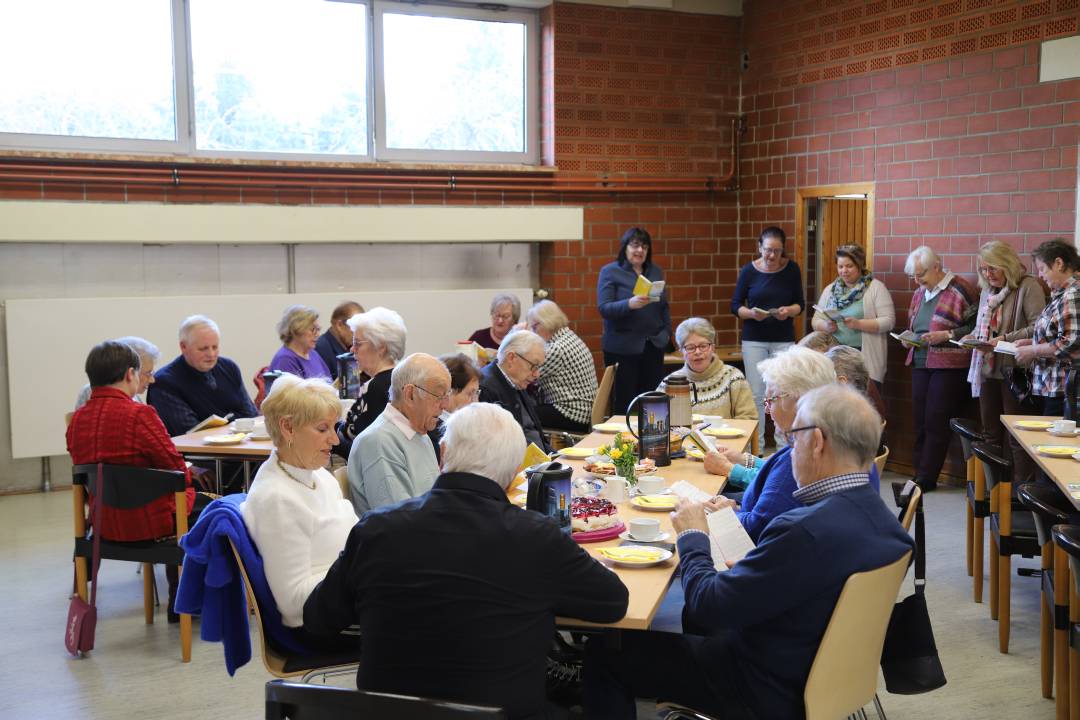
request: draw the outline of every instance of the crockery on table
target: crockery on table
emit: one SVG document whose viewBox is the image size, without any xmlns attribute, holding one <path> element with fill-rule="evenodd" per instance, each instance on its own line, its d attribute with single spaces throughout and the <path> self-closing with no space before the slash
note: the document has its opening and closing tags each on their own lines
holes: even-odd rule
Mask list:
<svg viewBox="0 0 1080 720">
<path fill-rule="evenodd" d="M 1054 424 L 1050 421 L 1034 420 L 1021 420 L 1016 422 L 1014 426 L 1021 429 L 1030 430 L 1049 430 Z"/>
<path fill-rule="evenodd" d="M 1070 458 L 1080 450 L 1077 446 L 1055 445 L 1036 445 L 1034 449 L 1040 454 L 1048 457 L 1065 458 Z"/>
</svg>

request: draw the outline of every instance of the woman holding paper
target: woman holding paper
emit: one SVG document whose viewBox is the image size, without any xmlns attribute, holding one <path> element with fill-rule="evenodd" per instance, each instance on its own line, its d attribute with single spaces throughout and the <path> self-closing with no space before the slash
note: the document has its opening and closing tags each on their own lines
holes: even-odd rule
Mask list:
<svg viewBox="0 0 1080 720">
<path fill-rule="evenodd" d="M 937 479 L 945 459 L 951 437 L 949 421 L 965 398 L 964 383 L 970 360 L 970 351 L 949 342 L 965 335 L 974 328 L 976 317 L 976 289 L 970 282 L 943 269 L 939 256 L 929 246 L 919 246 L 908 256 L 904 270 L 918 286 L 910 303 L 908 336 L 916 339 L 915 343 L 903 343 L 909 349 L 905 364 L 912 366 L 912 391 L 915 438 L 912 461 L 916 472 L 915 479 L 925 493 L 936 489 Z"/>
<path fill-rule="evenodd" d="M 731 305 L 731 312 L 744 321 L 741 346 L 746 376 L 753 394 L 758 414 L 758 433 L 759 447 L 764 448 L 765 414 L 763 404 L 765 389 L 763 380 L 757 366 L 759 362 L 776 355 L 794 344 L 795 332 L 793 319 L 803 311 L 805 304 L 801 274 L 798 265 L 785 254 L 786 236 L 781 228 L 773 226 L 765 229 L 759 237 L 758 246 L 760 257 L 745 265 L 740 271 Z"/>
<path fill-rule="evenodd" d="M 861 350 L 870 376 L 880 392 L 886 371 L 886 351 L 888 335 L 895 323 L 894 305 L 886 286 L 879 280 L 872 277 L 867 268 L 865 250 L 857 245 L 842 245 L 836 249 L 837 279 L 825 288 L 818 301 L 812 321 L 812 329 L 833 334 L 840 344 Z"/>
<path fill-rule="evenodd" d="M 663 271 L 652 262 L 651 236 L 642 228 L 632 227 L 623 234 L 617 259 L 601 268 L 598 280 L 598 308 L 603 320 L 602 346 L 605 365 L 620 364 L 615 376 L 613 409 L 616 414 L 624 413 L 629 402 L 638 394 L 655 389 L 663 376 L 663 357 L 671 335 L 671 319 L 666 290 L 658 290 L 652 285 L 663 280 Z"/>
</svg>

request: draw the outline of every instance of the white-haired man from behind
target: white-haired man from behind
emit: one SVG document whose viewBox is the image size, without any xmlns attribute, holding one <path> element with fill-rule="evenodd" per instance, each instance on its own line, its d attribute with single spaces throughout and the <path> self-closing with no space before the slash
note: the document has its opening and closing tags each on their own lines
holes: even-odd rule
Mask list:
<svg viewBox="0 0 1080 720">
<path fill-rule="evenodd" d="M 452 380 L 446 368 L 436 357 L 423 353 L 413 353 L 400 362 L 391 372 L 390 401 L 383 411 L 354 441 L 348 457 L 348 476 L 353 504 L 358 516 L 372 509 L 421 495 L 431 488 L 439 471 L 434 448 L 427 433 L 435 428 L 443 411 L 447 410 Z"/>
<path fill-rule="evenodd" d="M 212 415 L 226 416 L 230 414 L 238 418 L 254 417 L 259 414 L 246 389 L 239 368 L 235 362 L 219 354 L 220 331 L 216 323 L 206 316 L 194 315 L 183 320 L 178 331 L 180 355 L 155 373 L 155 381 L 147 391 L 147 402 L 157 410 L 170 435 L 174 436 L 184 434 L 201 421 Z"/>
<path fill-rule="evenodd" d="M 480 402 L 496 404 L 508 410 L 521 426 L 527 441 L 536 445 L 548 453 L 551 449 L 546 440 L 535 400 L 525 389 L 539 378 L 541 368 L 546 358 L 546 346 L 542 337 L 528 330 L 516 330 L 507 335 L 499 346 L 496 362 L 484 367 L 481 372 L 480 391 Z"/>
<path fill-rule="evenodd" d="M 505 494 L 527 446 L 519 425 L 509 412 L 492 404 L 472 403 L 450 415 L 442 442 L 443 471 L 427 494 L 369 512 L 353 527 L 344 550 L 304 606 L 304 629 L 332 636 L 351 625 L 358 625 L 364 642 L 364 661 L 358 669 L 357 687 L 364 690 L 426 696 L 503 708 L 510 718 L 545 717 L 547 712 L 544 686 L 547 651 L 551 644 L 557 615 L 604 623 L 617 621 L 625 614 L 629 594 L 619 578 L 583 550 L 548 517 L 514 507 Z"/>
</svg>

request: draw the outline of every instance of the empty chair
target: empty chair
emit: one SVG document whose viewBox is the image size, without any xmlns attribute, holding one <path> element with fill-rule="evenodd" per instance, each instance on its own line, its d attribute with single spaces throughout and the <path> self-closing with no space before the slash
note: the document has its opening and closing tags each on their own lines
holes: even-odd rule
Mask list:
<svg viewBox="0 0 1080 720">
<path fill-rule="evenodd" d="M 293 684 L 278 679 L 267 683 L 265 689 L 265 719 L 270 720 L 337 720 L 341 718 L 393 718 L 397 720 L 500 720 L 506 717 L 502 709 L 416 697 L 356 690 L 327 686 Z"/>
<path fill-rule="evenodd" d="M 974 455 L 972 445 L 977 442 L 986 442 L 989 438 L 981 432 L 971 420 L 964 418 L 952 418 L 949 424 L 960 440 L 964 458 L 967 464 L 966 481 L 967 502 L 965 510 L 966 522 L 966 558 L 968 575 L 973 577 L 973 598 L 976 603 L 982 603 L 983 580 L 984 534 L 984 521 L 990 514 L 990 503 L 981 464 Z"/>
<path fill-rule="evenodd" d="M 1070 592 L 1068 670 L 1069 704 L 1071 720 L 1080 719 L 1080 525 L 1057 525 L 1052 530 L 1052 536 L 1056 547 L 1062 549 L 1069 558 L 1070 574 L 1073 587 Z"/>
<path fill-rule="evenodd" d="M 610 366 L 606 366 L 598 387 L 597 393 L 594 398 L 591 415 L 591 421 L 593 425 L 599 424 L 605 421 L 609 415 L 615 376 L 618 368 L 618 362 Z M 558 449 L 573 446 L 586 436 L 559 430 L 545 430 L 550 439 L 553 448 Z"/>
</svg>

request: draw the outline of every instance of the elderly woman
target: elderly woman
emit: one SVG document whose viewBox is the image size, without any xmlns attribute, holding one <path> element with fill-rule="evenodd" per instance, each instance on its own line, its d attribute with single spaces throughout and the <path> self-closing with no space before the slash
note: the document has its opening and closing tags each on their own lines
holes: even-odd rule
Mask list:
<svg viewBox="0 0 1080 720">
<path fill-rule="evenodd" d="M 792 494 L 796 488 L 791 459 L 791 447 L 786 445 L 765 461 L 746 455 L 742 465 L 733 467 L 728 456 L 719 452 L 710 452 L 705 459 L 706 470 L 715 474 L 727 474 L 729 482 L 737 485 L 747 483 L 735 512 L 752 540 L 757 541 L 760 534 L 773 518 L 798 506 Z M 765 405 L 779 431 L 785 433 L 791 432 L 799 397 L 814 389 L 837 382 L 832 362 L 822 354 L 796 346 L 760 363 L 759 367 L 766 385 Z M 722 498 L 710 504 L 714 509 L 735 504 L 732 500 Z M 871 483 L 877 488 L 879 481 L 876 470 L 871 470 Z"/>
<path fill-rule="evenodd" d="M 1080 259 L 1075 248 L 1064 239 L 1056 238 L 1040 245 L 1032 252 L 1039 275 L 1051 290 L 1051 299 L 1035 321 L 1029 337 L 1017 341 L 1018 349 L 1015 362 L 1022 365 L 1033 365 L 1032 380 L 1032 393 L 1042 399 L 1044 416 L 1061 416 L 1063 412 L 1066 377 L 1070 369 L 1074 369 L 1080 356 L 1080 283 L 1075 276 L 1080 270 Z"/>
<path fill-rule="evenodd" d="M 840 344 L 833 334 L 819 331 L 812 331 L 804 336 L 798 341 L 797 345 L 819 352 L 825 353 L 830 349 Z"/>
<path fill-rule="evenodd" d="M 805 306 L 802 277 L 798 265 L 786 256 L 786 236 L 781 228 L 773 226 L 765 229 L 759 237 L 758 246 L 760 257 L 740 269 L 730 311 L 743 321 L 741 348 L 748 381 L 752 390 L 758 412 L 758 432 L 759 446 L 764 448 L 765 416 L 763 400 L 765 395 L 763 380 L 757 369 L 761 361 L 774 356 L 793 345 L 795 341 L 794 319 L 802 312 Z"/>
<path fill-rule="evenodd" d="M 979 283 L 981 292 L 975 330 L 964 339 L 983 341 L 995 345 L 1002 340 L 1012 342 L 1031 337 L 1033 325 L 1046 305 L 1046 293 L 1040 282 L 1026 271 L 1015 250 L 1004 241 L 991 241 L 980 248 L 978 254 Z M 1016 440 L 1009 435 L 1009 448 L 1003 442 L 1005 432 L 999 417 L 1004 414 L 1026 414 L 1004 379 L 1015 367 L 1013 358 L 1006 354 L 993 352 L 989 347 L 972 350 L 970 367 L 967 378 L 971 386 L 972 396 L 978 398 L 983 432 L 991 437 L 993 444 L 1003 447 L 1014 463 L 1014 476 L 1017 482 L 1025 482 L 1033 479 L 1034 464 Z"/>
<path fill-rule="evenodd" d="M 886 373 L 886 350 L 888 334 L 895 326 L 895 312 L 893 302 L 887 288 L 880 280 L 873 278 L 867 268 L 865 250 L 858 245 L 842 245 L 836 249 L 837 279 L 825 288 L 817 304 L 818 310 L 812 318 L 813 330 L 832 333 L 840 344 L 861 350 L 871 378 L 880 390 Z M 843 319 L 837 322 L 829 316 L 838 313 Z"/>
<path fill-rule="evenodd" d="M 371 310 L 354 315 L 347 323 L 353 332 L 352 352 L 357 360 L 360 370 L 370 378 L 361 389 L 360 394 L 349 411 L 345 420 L 338 427 L 340 443 L 335 450 L 336 454 L 348 458 L 353 440 L 382 413 L 389 401 L 391 373 L 396 364 L 404 357 L 407 329 L 403 319 L 398 313 L 383 307 L 376 307 Z"/>
<path fill-rule="evenodd" d="M 141 397 L 155 381 L 153 373 L 155 364 L 160 358 L 160 350 L 152 343 L 140 337 L 134 336 L 125 336 L 115 340 L 124 344 L 136 351 L 140 360 L 139 383 L 136 395 L 131 398 L 137 402 L 145 402 Z M 80 390 L 74 410 L 81 408 L 89 399 L 92 389 L 89 383 Z"/>
<path fill-rule="evenodd" d="M 527 316 L 527 328 L 541 337 L 547 345 L 546 359 L 540 370 L 538 381 L 540 400 L 537 408 L 543 427 L 576 432 L 588 432 L 591 426 L 592 407 L 598 387 L 593 358 L 590 350 L 580 338 L 568 327 L 569 321 L 557 304 L 549 300 L 542 300 L 529 309 Z"/>
<path fill-rule="evenodd" d="M 975 326 L 978 294 L 972 284 L 961 277 L 942 269 L 941 260 L 929 246 L 919 246 L 908 256 L 904 270 L 918 286 L 912 298 L 909 310 L 909 330 L 918 337 L 918 345 L 905 344 L 908 348 L 906 364 L 912 366 L 912 394 L 915 437 L 912 462 L 915 469 L 915 480 L 925 493 L 936 489 L 937 479 L 945 459 L 951 435 L 948 423 L 967 395 L 965 379 L 971 352 L 948 342 L 963 337 Z"/>
<path fill-rule="evenodd" d="M 624 413 L 629 402 L 639 394 L 653 390 L 663 377 L 663 356 L 670 339 L 671 316 L 666 289 L 658 298 L 634 294 L 640 277 L 654 283 L 663 279 L 663 270 L 652 261 L 651 235 L 642 228 L 633 227 L 623 234 L 617 259 L 601 268 L 598 279 L 598 310 L 603 319 L 602 346 L 605 366 L 620 364 L 615 376 L 613 408 L 616 414 Z"/>
<path fill-rule="evenodd" d="M 480 394 L 479 384 L 481 375 L 480 371 L 468 357 L 461 353 L 452 353 L 439 356 L 438 360 L 443 363 L 450 375 L 451 383 L 446 411 L 442 414 L 436 427 L 428 433 L 433 445 L 437 461 L 441 463 L 442 456 L 440 443 L 445 432 L 445 423 L 451 414 L 464 407 L 477 401 Z"/>
<path fill-rule="evenodd" d="M 501 342 L 519 320 L 521 313 L 521 307 L 519 299 L 515 295 L 504 293 L 499 293 L 491 300 L 490 311 L 491 323 L 490 327 L 477 330 L 468 339 L 485 348 L 497 350 Z"/>
<path fill-rule="evenodd" d="M 285 627 L 302 628 L 304 603 L 343 549 L 349 533 L 358 520 L 351 504 L 343 498 L 338 481 L 326 470 L 332 449 L 339 441 L 334 426 L 341 410 L 337 394 L 324 379 L 302 379 L 287 374 L 276 381 L 261 408 L 274 449 L 258 471 L 247 499 L 240 506 L 241 516 L 263 560 L 267 581 Z"/>
<path fill-rule="evenodd" d="M 277 326 L 278 335 L 283 345 L 273 357 L 269 365 L 269 370 L 289 373 L 302 378 L 320 378 L 331 379 L 331 372 L 316 348 L 321 330 L 318 321 L 319 313 L 313 308 L 302 305 L 292 305 L 286 308 Z"/>
<path fill-rule="evenodd" d="M 704 318 L 692 317 L 680 323 L 676 330 L 676 342 L 684 357 L 684 367 L 666 376 L 657 389 L 665 392 L 668 380 L 675 377 L 684 377 L 693 384 L 692 409 L 697 413 L 732 418 L 757 420 L 757 410 L 750 387 L 741 371 L 734 367 L 726 365 L 714 352 L 716 332 L 712 324 Z"/>
<path fill-rule="evenodd" d="M 865 361 L 863 352 L 846 345 L 838 345 L 823 353 L 833 363 L 838 383 L 849 385 L 867 398 L 871 403 L 881 418 L 885 418 L 885 408 L 884 403 L 875 383 L 871 382 L 871 378 Z M 879 442 L 879 454 L 884 452 L 885 442 L 884 427 Z"/>
</svg>

